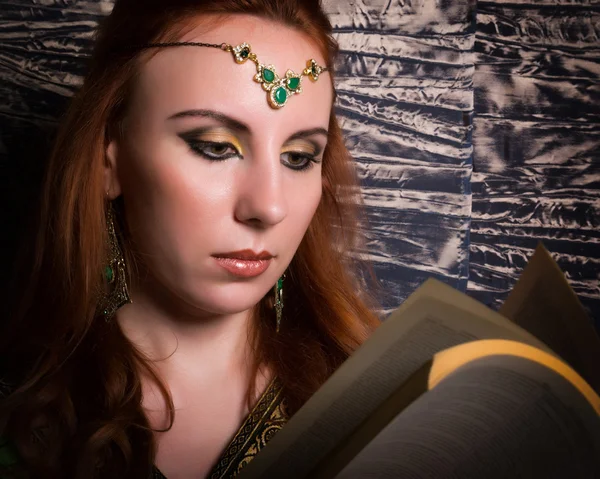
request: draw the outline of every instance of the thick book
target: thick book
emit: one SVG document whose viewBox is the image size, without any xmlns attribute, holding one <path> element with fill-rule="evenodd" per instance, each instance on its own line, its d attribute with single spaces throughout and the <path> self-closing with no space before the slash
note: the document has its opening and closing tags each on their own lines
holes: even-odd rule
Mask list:
<svg viewBox="0 0 600 479">
<path fill-rule="evenodd" d="M 413 478 L 600 477 L 600 341 L 585 311 L 547 250 L 540 244 L 499 313 L 437 280 L 429 279 L 383 322 L 365 343 L 339 368 L 239 474 L 240 479 L 267 478 Z"/>
</svg>

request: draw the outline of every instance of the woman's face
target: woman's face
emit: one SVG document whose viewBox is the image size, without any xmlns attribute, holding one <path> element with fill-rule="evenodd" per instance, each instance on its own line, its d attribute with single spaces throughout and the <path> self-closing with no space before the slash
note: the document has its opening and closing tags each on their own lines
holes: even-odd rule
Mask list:
<svg viewBox="0 0 600 479">
<path fill-rule="evenodd" d="M 208 47 L 172 47 L 162 49 L 142 67 L 134 88 L 125 120 L 123 139 L 111 141 L 108 150 L 107 188 L 111 198 L 123 194 L 128 228 L 152 280 L 170 293 L 167 295 L 193 314 L 226 314 L 244 311 L 256 304 L 276 282 L 290 262 L 318 206 L 322 193 L 321 165 L 333 96 L 327 72 L 316 82 L 302 78 L 302 93 L 290 97 L 283 108 L 276 110 L 269 105 L 266 92 L 253 79 L 257 69 L 251 61 L 237 65 L 231 53 Z M 283 76 L 288 68 L 299 74 L 311 57 L 324 66 L 324 59 L 308 38 L 292 29 L 253 16 L 233 16 L 209 31 L 197 28 L 180 41 L 239 44 L 248 41 L 261 62 L 274 65 L 278 74 Z"/>
</svg>

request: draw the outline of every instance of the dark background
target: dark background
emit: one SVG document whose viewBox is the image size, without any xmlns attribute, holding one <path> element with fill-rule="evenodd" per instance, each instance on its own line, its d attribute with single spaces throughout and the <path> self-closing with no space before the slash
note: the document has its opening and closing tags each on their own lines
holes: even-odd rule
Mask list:
<svg viewBox="0 0 600 479">
<path fill-rule="evenodd" d="M 544 241 L 600 330 L 600 0 L 485 1 L 447 0 L 398 1 L 384 0 L 326 0 L 342 51 L 338 67 L 338 105 L 348 144 L 356 160 L 369 216 L 367 253 L 388 295 L 384 302 L 387 311 L 395 307 L 428 277 L 436 277 L 496 308 L 500 306 L 539 240 Z M 111 1 L 45 0 L 0 0 L 0 175 L 2 292 L 11 282 L 10 266 L 24 235 L 38 192 L 44 161 L 58 121 L 71 95 L 81 83 L 97 20 L 111 11 Z"/>
</svg>

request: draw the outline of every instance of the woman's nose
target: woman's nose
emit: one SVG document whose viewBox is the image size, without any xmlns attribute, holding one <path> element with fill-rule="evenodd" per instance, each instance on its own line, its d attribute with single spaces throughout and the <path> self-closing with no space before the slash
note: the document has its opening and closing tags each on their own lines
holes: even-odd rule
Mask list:
<svg viewBox="0 0 600 479">
<path fill-rule="evenodd" d="M 260 227 L 272 226 L 281 222 L 287 215 L 287 204 L 284 186 L 284 168 L 278 157 L 276 159 L 267 161 L 249 159 L 250 163 L 247 167 L 245 173 L 238 184 L 238 197 L 235 207 L 235 216 L 238 221 Z"/>
</svg>

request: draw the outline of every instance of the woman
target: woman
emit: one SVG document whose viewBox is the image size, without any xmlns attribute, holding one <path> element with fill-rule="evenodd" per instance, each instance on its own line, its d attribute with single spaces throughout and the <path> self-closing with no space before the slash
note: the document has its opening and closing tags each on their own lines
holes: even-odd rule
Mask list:
<svg viewBox="0 0 600 479">
<path fill-rule="evenodd" d="M 0 433 L 17 464 L 9 470 L 27 477 L 231 477 L 240 470 L 379 323 L 358 295 L 348 251 L 356 244 L 355 178 L 333 109 L 333 62 L 336 50 L 329 23 L 317 0 L 149 1 L 119 0 L 100 29 L 90 71 L 62 124 L 47 171 L 39 227 L 28 282 L 1 338 L 5 395 L 0 404 Z"/>
</svg>

